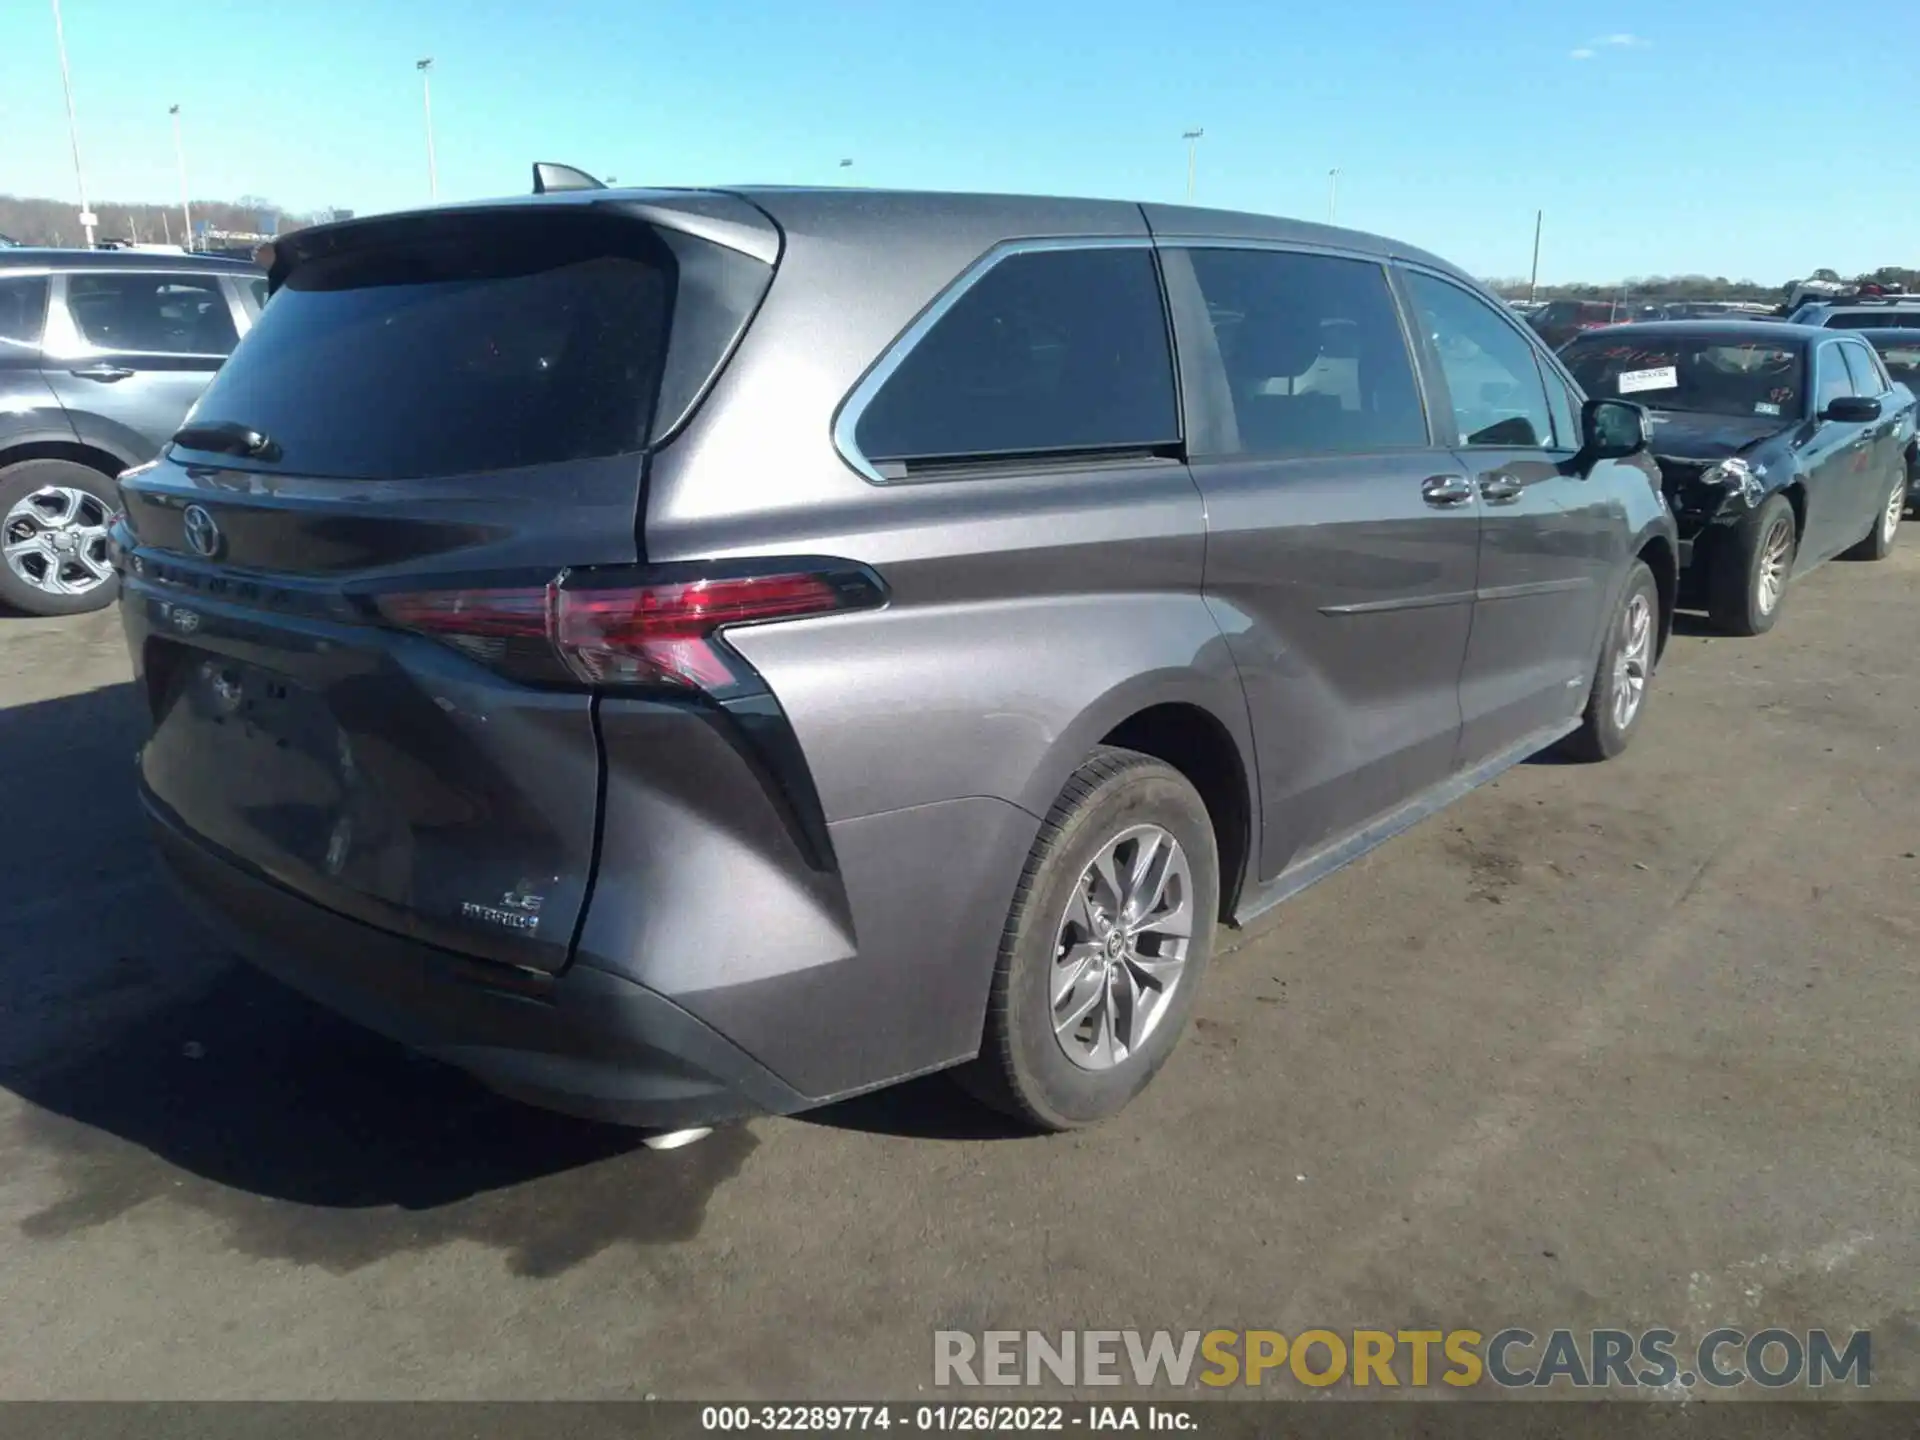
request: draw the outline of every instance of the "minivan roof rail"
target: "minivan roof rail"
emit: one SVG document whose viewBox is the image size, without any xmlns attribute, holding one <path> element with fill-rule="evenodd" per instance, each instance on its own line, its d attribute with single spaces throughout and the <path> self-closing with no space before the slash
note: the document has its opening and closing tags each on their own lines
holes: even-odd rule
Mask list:
<svg viewBox="0 0 1920 1440">
<path fill-rule="evenodd" d="M 533 166 L 533 194 L 567 191 L 599 189 L 607 188 L 601 181 L 574 167 L 552 162 L 535 162 Z"/>
</svg>

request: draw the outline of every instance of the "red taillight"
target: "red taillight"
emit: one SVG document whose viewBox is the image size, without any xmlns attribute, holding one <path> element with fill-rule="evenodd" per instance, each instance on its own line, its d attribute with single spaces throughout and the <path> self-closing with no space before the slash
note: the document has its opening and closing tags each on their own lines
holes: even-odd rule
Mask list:
<svg viewBox="0 0 1920 1440">
<path fill-rule="evenodd" d="M 741 683 L 745 666 L 717 637 L 722 627 L 821 614 L 879 604 L 881 591 L 862 571 L 849 570 L 802 571 L 658 581 L 634 585 L 605 584 L 593 575 L 567 577 L 541 588 L 469 589 L 384 595 L 375 602 L 388 623 L 446 641 L 478 660 L 527 680 L 570 680 L 591 685 L 639 685 L 660 683 L 715 692 Z"/>
<path fill-rule="evenodd" d="M 826 613 L 842 608 L 839 590 L 826 577 L 811 572 L 717 579 L 609 590 L 556 590 L 553 641 L 573 671 L 588 683 L 643 683 L 654 678 L 714 690 L 738 678 L 727 656 L 710 641 L 724 625 Z"/>
<path fill-rule="evenodd" d="M 380 596 L 378 607 L 391 624 L 430 634 L 504 638 L 513 637 L 545 638 L 548 632 L 549 586 L 536 589 L 501 589 L 457 590 Z"/>
</svg>

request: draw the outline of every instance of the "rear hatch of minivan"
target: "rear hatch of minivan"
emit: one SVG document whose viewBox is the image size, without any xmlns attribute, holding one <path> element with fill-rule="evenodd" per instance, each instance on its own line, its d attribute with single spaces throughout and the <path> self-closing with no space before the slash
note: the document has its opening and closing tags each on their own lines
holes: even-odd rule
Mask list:
<svg viewBox="0 0 1920 1440">
<path fill-rule="evenodd" d="M 115 535 L 126 584 L 125 619 L 153 725 L 139 762 L 147 799 L 162 819 L 242 865 L 339 913 L 445 948 L 538 972 L 563 968 L 593 874 L 602 769 L 594 721 L 596 682 L 632 658 L 606 639 L 609 586 L 644 561 L 637 530 L 649 452 L 683 425 L 750 322 L 778 263 L 779 233 L 755 207 L 729 196 L 620 193 L 433 211 L 321 227 L 280 241 L 270 301 L 159 462 L 123 477 L 125 514 Z"/>
</svg>

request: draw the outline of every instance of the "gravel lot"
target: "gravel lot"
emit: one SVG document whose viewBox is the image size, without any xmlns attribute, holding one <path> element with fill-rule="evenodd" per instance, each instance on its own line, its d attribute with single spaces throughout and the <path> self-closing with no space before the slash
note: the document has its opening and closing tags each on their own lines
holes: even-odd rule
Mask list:
<svg viewBox="0 0 1920 1440">
<path fill-rule="evenodd" d="M 1876 1394 L 1920 1395 L 1920 666 L 1920 532 L 1887 565 L 1832 564 L 1796 587 L 1779 629 L 1755 641 L 1711 636 L 1682 620 L 1633 752 L 1605 768 L 1528 764 L 1228 940 L 1182 1051 L 1120 1121 L 1068 1139 L 1011 1138 L 938 1078 L 811 1116 L 737 1126 L 683 1152 L 651 1154 L 627 1134 L 526 1111 L 343 1024 L 233 962 L 187 920 L 158 882 L 129 791 L 139 724 L 113 612 L 67 621 L 0 619 L 0 873 L 0 1359 L 0 1397 L 913 1397 L 930 1384 L 934 1328 L 1475 1327 L 1872 1328 Z"/>
</svg>

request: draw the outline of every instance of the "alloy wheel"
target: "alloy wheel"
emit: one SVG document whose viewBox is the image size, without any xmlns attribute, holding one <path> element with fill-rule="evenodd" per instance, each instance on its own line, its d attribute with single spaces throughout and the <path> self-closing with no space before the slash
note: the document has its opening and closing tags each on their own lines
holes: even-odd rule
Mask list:
<svg viewBox="0 0 1920 1440">
<path fill-rule="evenodd" d="M 1184 969 L 1195 922 L 1189 861 L 1176 838 L 1157 825 L 1132 826 L 1102 846 L 1076 882 L 1057 931 L 1050 988 L 1054 1033 L 1068 1059 L 1083 1070 L 1107 1071 L 1137 1052 L 1165 1017 Z"/>
<path fill-rule="evenodd" d="M 1650 673 L 1653 642 L 1653 606 L 1644 593 L 1634 593 L 1626 606 L 1621 625 L 1621 645 L 1616 655 L 1613 694 L 1613 718 L 1616 728 L 1623 731 L 1630 726 L 1641 705 Z"/>
<path fill-rule="evenodd" d="M 1891 543 L 1899 526 L 1906 506 L 1907 485 L 1904 479 L 1892 489 L 1882 516 L 1882 540 L 1886 545 Z"/>
<path fill-rule="evenodd" d="M 1766 534 L 1760 550 L 1756 581 L 1756 600 L 1761 614 L 1772 614 L 1785 589 L 1792 561 L 1794 529 L 1792 521 L 1783 515 L 1775 519 Z"/>
<path fill-rule="evenodd" d="M 93 591 L 113 577 L 107 557 L 107 532 L 110 516 L 107 502 L 87 491 L 75 487 L 47 486 L 28 494 L 11 507 L 0 527 L 0 541 L 7 565 L 17 577 L 44 594 L 75 597 Z"/>
</svg>

